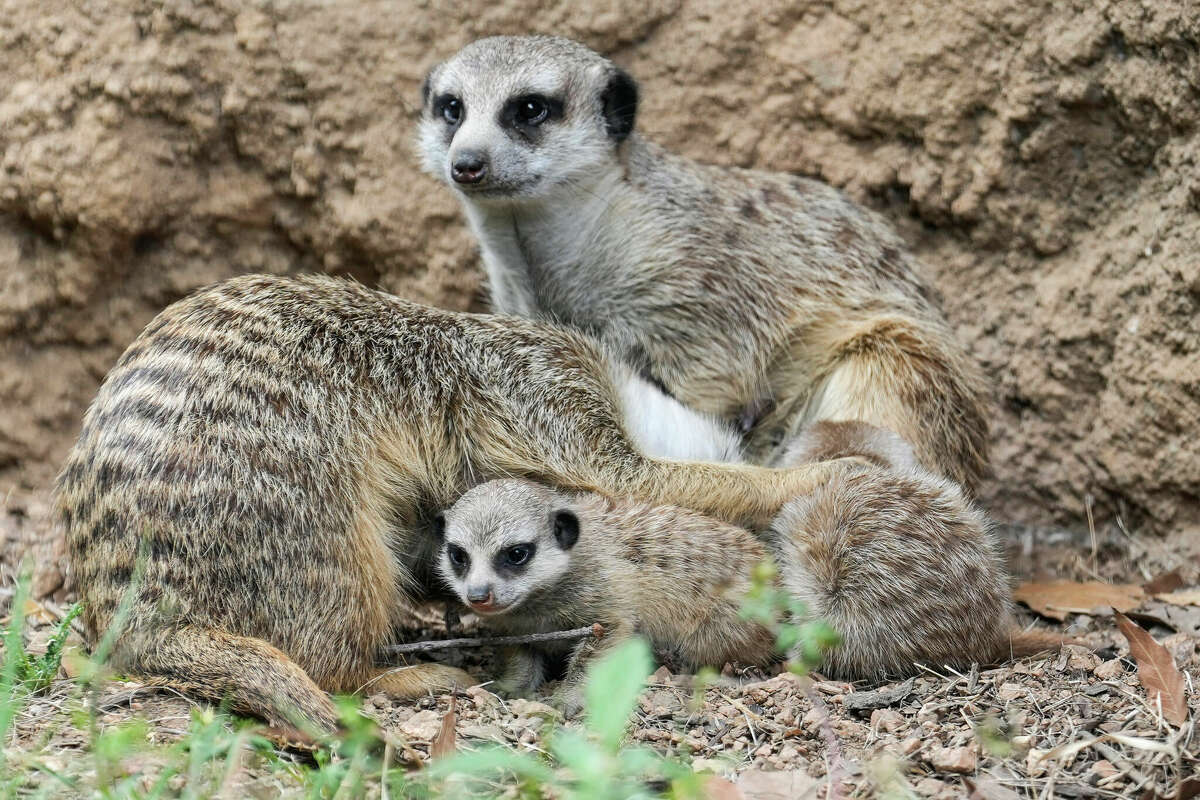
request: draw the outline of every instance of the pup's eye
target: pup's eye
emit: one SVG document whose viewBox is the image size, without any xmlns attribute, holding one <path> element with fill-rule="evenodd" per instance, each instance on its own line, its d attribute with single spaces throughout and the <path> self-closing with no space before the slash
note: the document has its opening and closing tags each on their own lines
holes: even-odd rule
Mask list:
<svg viewBox="0 0 1200 800">
<path fill-rule="evenodd" d="M 467 564 L 469 560 L 467 553 L 460 547 L 450 544 L 447 548 L 447 555 L 451 563 L 457 566 L 463 566 Z"/>
<path fill-rule="evenodd" d="M 549 106 L 545 100 L 538 97 L 532 96 L 518 100 L 516 107 L 516 118 L 521 124 L 529 126 L 537 126 L 546 120 L 549 115 Z"/>
<path fill-rule="evenodd" d="M 463 111 L 461 101 L 457 98 L 453 97 L 449 97 L 440 102 L 440 110 L 443 118 L 449 125 L 457 125 L 461 120 Z"/>
<path fill-rule="evenodd" d="M 505 559 L 507 563 L 513 566 L 518 566 L 527 562 L 531 555 L 531 548 L 527 545 L 519 545 L 509 548 L 505 553 Z"/>
</svg>

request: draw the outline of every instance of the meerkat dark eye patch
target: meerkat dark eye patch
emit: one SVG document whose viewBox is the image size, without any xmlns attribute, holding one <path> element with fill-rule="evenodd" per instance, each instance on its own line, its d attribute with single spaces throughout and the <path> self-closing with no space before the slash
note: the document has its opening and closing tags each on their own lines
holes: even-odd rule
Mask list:
<svg viewBox="0 0 1200 800">
<path fill-rule="evenodd" d="M 557 542 L 564 551 L 571 549 L 579 539 L 580 526 L 578 518 L 573 512 L 566 510 L 561 510 L 554 513 L 554 535 Z"/>
<path fill-rule="evenodd" d="M 470 563 L 470 558 L 467 552 L 462 548 L 455 545 L 447 545 L 446 553 L 452 569 L 456 576 L 462 577 L 468 570 Z"/>
<path fill-rule="evenodd" d="M 465 108 L 460 98 L 450 94 L 441 94 L 434 98 L 431 109 L 433 116 L 442 118 L 448 125 L 455 126 L 460 124 L 465 113 Z"/>
<path fill-rule="evenodd" d="M 500 123 L 507 127 L 523 130 L 535 128 L 548 121 L 559 119 L 563 116 L 563 101 L 538 94 L 526 94 L 510 99 L 501 110 Z"/>
<path fill-rule="evenodd" d="M 523 570 L 532 559 L 536 551 L 536 543 L 529 542 L 510 546 L 496 554 L 493 564 L 499 574 L 512 574 Z"/>
</svg>

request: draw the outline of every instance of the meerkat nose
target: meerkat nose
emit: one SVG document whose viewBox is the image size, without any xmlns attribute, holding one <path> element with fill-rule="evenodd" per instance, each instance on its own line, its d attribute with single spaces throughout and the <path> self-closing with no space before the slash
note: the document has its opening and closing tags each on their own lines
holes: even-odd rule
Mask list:
<svg viewBox="0 0 1200 800">
<path fill-rule="evenodd" d="M 467 588 L 467 601 L 474 604 L 489 605 L 493 602 L 493 594 L 491 585 L 485 586 L 472 586 Z"/>
<path fill-rule="evenodd" d="M 484 156 L 477 152 L 469 151 L 460 154 L 456 157 L 451 167 L 451 173 L 455 182 L 462 184 L 479 184 L 487 175 L 487 162 Z"/>
</svg>

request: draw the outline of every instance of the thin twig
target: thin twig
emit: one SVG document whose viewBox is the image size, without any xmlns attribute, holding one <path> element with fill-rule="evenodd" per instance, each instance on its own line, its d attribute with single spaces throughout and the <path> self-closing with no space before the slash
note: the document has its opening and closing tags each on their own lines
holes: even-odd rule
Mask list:
<svg viewBox="0 0 1200 800">
<path fill-rule="evenodd" d="M 531 644 L 555 641 L 566 641 L 591 637 L 602 638 L 605 633 L 603 626 L 597 623 L 590 626 L 569 630 L 513 636 L 464 638 L 422 641 L 387 646 L 382 649 L 386 654 L 405 654 L 446 649 Z"/>
</svg>

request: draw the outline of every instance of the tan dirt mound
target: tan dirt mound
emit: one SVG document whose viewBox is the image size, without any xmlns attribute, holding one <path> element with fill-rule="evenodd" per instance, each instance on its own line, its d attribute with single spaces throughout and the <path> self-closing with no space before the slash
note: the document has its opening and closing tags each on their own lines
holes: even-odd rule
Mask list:
<svg viewBox="0 0 1200 800">
<path fill-rule="evenodd" d="M 537 31 L 567 34 L 610 54 L 642 81 L 644 101 L 639 127 L 653 138 L 699 159 L 819 175 L 892 218 L 925 260 L 952 320 L 996 381 L 995 474 L 986 498 L 999 517 L 1085 529 L 1085 505 L 1093 495 L 1097 523 L 1160 531 L 1200 530 L 1200 212 L 1200 50 L 1200 19 L 1191 0 L 1068 3 L 946 0 L 923 3 L 745 3 L 608 2 L 582 10 L 576 4 L 514 0 L 444 4 L 379 2 L 258 4 L 114 0 L 78 6 L 11 0 L 0 15 L 0 414 L 0 489 L 44 491 L 75 434 L 83 410 L 112 361 L 156 311 L 200 285 L 245 271 L 322 271 L 346 275 L 418 300 L 464 309 L 481 305 L 476 251 L 449 192 L 418 172 L 411 145 L 420 81 L 429 65 L 481 34 Z"/>
</svg>

